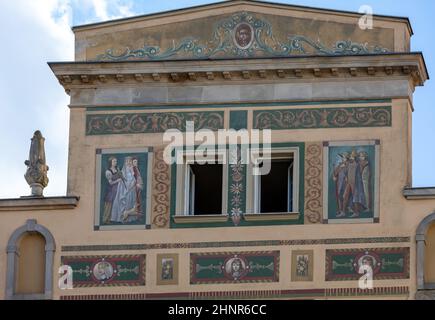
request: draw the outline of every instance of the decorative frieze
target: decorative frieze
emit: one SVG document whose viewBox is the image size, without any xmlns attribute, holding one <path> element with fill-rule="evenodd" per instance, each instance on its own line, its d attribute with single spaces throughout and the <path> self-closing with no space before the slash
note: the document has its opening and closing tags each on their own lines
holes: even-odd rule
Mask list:
<svg viewBox="0 0 435 320">
<path fill-rule="evenodd" d="M 390 106 L 385 106 L 381 107 L 355 107 L 333 108 L 286 109 L 280 110 L 254 110 L 253 123 L 254 129 L 290 130 L 291 129 L 309 129 L 332 128 L 346 128 L 369 127 L 390 127 L 392 124 L 392 110 Z"/>
<path fill-rule="evenodd" d="M 177 129 L 181 131 L 186 131 L 186 121 L 193 121 L 195 124 L 195 130 L 206 129 L 214 130 L 223 129 L 224 125 L 224 112 L 218 111 L 205 111 L 203 112 L 173 112 L 151 113 L 136 113 L 114 114 L 88 114 L 86 120 L 87 127 L 86 132 L 87 135 L 127 134 L 154 133 L 162 133 L 169 129 Z"/>
<path fill-rule="evenodd" d="M 310 224 L 321 223 L 323 218 L 323 201 L 322 194 L 323 190 L 322 177 L 323 170 L 322 143 L 316 143 L 306 144 L 305 151 L 305 208 L 304 212 L 305 218 L 305 224 Z"/>
<path fill-rule="evenodd" d="M 271 23 L 256 14 L 248 12 L 240 12 L 218 22 L 209 39 L 200 39 L 189 36 L 176 42 L 170 48 L 162 48 L 156 45 L 146 44 L 141 48 L 132 49 L 128 48 L 119 48 L 109 49 L 95 58 L 96 61 L 152 60 L 156 61 L 163 60 L 190 59 L 207 59 L 215 57 L 236 58 L 241 58 L 258 56 L 269 57 L 284 57 L 302 55 L 354 55 L 387 53 L 391 51 L 376 44 L 358 43 L 348 40 L 340 40 L 331 45 L 322 43 L 302 35 L 293 35 L 280 39 L 275 34 Z"/>
<path fill-rule="evenodd" d="M 73 288 L 86 287 L 135 286 L 145 286 L 145 255 L 119 255 L 117 256 L 65 256 L 61 258 L 61 264 L 71 267 L 73 271 Z"/>
<path fill-rule="evenodd" d="M 271 251 L 269 252 L 248 252 L 208 253 L 199 253 L 190 255 L 191 270 L 190 284 L 194 284 L 238 283 L 275 282 L 279 282 L 279 251 Z"/>
<path fill-rule="evenodd" d="M 153 229 L 156 228 L 168 228 L 170 216 L 170 190 L 171 176 L 170 167 L 164 160 L 164 148 L 156 149 L 155 148 L 153 169 L 152 196 L 151 224 Z"/>
<path fill-rule="evenodd" d="M 338 281 L 357 280 L 361 278 L 360 269 L 363 266 L 370 266 L 373 271 L 374 280 L 395 279 L 409 279 L 410 273 L 410 247 L 402 248 L 382 248 L 360 249 L 350 249 L 326 250 L 326 281 Z"/>
<path fill-rule="evenodd" d="M 227 241 L 219 242 L 215 241 L 211 242 L 203 241 L 205 242 L 181 243 L 183 242 L 163 243 L 135 244 L 94 245 L 77 245 L 63 246 L 61 251 L 66 252 L 97 251 L 128 251 L 147 250 L 170 249 L 190 249 L 213 248 L 249 247 L 292 246 L 330 245 L 348 244 L 352 244 L 401 243 L 408 243 L 411 241 L 410 237 L 369 237 L 365 238 L 342 238 L 328 239 L 284 240 L 265 240 L 243 241 Z"/>
</svg>

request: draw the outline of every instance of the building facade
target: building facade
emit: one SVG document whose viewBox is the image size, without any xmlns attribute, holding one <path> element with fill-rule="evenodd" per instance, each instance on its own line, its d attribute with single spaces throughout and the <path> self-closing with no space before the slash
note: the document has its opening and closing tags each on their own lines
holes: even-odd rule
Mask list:
<svg viewBox="0 0 435 320">
<path fill-rule="evenodd" d="M 282 298 L 329 299 L 346 298 L 429 299 L 434 297 L 435 277 L 435 188 L 412 189 L 412 134 L 413 92 L 417 86 L 423 86 L 428 77 L 422 53 L 409 51 L 412 29 L 407 18 L 375 16 L 373 28 L 364 29 L 359 14 L 253 1 L 233 1 L 181 10 L 75 27 L 75 61 L 48 63 L 70 98 L 70 133 L 67 195 L 63 197 L 30 197 L 0 200 L 0 299 L 135 299 Z M 373 288 L 361 285 L 361 278 L 365 272 L 373 273 Z M 268 175 L 255 175 L 256 163 L 271 165 Z M 217 139 L 230 130 L 238 133 L 238 139 Z M 199 153 L 213 159 L 204 165 L 198 158 Z M 250 162 L 243 158 L 248 149 Z M 255 132 L 263 139 L 255 142 Z M 181 161 L 167 162 L 171 156 Z"/>
</svg>

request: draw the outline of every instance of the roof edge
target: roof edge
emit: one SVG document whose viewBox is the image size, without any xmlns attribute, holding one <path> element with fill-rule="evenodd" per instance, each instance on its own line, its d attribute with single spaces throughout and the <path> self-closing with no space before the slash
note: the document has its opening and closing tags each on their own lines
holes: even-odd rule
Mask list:
<svg viewBox="0 0 435 320">
<path fill-rule="evenodd" d="M 223 5 L 230 6 L 238 4 L 254 4 L 278 6 L 288 8 L 292 8 L 300 10 L 307 10 L 325 13 L 326 12 L 332 12 L 349 15 L 361 16 L 361 13 L 354 11 L 339 10 L 307 6 L 297 5 L 267 1 L 253 0 L 235 0 L 229 1 L 221 0 L 223 1 L 209 3 L 207 4 L 188 7 L 164 11 L 157 12 L 129 17 L 98 22 L 74 26 L 72 28 L 73 32 L 96 27 L 104 27 L 115 24 L 121 24 L 145 18 L 157 18 L 161 15 L 174 14 L 209 7 L 219 6 Z M 373 16 L 376 18 L 398 20 L 403 20 L 407 23 L 410 34 L 415 35 L 409 18 L 407 17 L 384 15 L 380 15 L 374 14 Z"/>
</svg>

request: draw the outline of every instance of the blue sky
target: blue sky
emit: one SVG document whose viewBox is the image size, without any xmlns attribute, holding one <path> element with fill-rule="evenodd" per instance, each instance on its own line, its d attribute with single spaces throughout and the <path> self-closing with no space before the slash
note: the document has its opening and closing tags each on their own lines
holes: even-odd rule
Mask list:
<svg viewBox="0 0 435 320">
<path fill-rule="evenodd" d="M 157 12 L 216 2 L 199 0 L 22 0 L 0 0 L 0 42 L 2 46 L 0 53 L 0 108 L 2 116 L 0 120 L 0 166 L 4 171 L 5 182 L 0 185 L 0 198 L 11 198 L 29 194 L 29 189 L 23 177 L 26 169 L 23 161 L 27 159 L 31 136 L 36 129 L 40 129 L 46 138 L 46 150 L 50 182 L 45 195 L 64 195 L 66 190 L 69 116 L 68 104 L 69 99 L 47 65 L 47 61 L 71 61 L 74 56 L 74 39 L 70 26 Z M 381 0 L 371 1 L 361 0 L 276 0 L 274 2 L 343 10 L 356 11 L 363 5 L 371 5 L 376 14 L 406 16 L 410 18 L 415 34 L 412 40 L 412 50 L 423 51 L 430 74 L 435 78 L 435 43 L 433 37 L 435 1 L 431 0 L 405 1 Z M 435 83 L 430 79 L 423 88 L 417 88 L 414 98 L 415 111 L 413 115 L 413 186 L 435 186 L 435 170 L 433 166 L 435 155 Z"/>
</svg>

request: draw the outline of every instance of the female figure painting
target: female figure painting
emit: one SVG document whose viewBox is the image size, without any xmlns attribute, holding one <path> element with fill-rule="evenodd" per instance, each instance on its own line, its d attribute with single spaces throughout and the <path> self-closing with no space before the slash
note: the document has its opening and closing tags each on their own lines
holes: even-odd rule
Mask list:
<svg viewBox="0 0 435 320">
<path fill-rule="evenodd" d="M 145 176 L 148 164 L 148 153 L 136 154 L 138 153 L 120 153 L 103 154 L 96 158 L 101 161 L 100 186 L 97 186 L 97 194 L 99 194 L 100 203 L 98 204 L 100 217 L 99 221 L 99 225 L 103 226 L 118 225 L 145 225 L 146 203 L 146 185 L 144 184 Z"/>
</svg>

